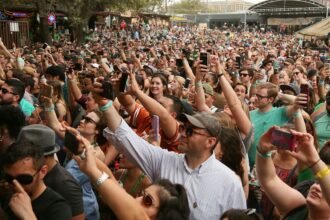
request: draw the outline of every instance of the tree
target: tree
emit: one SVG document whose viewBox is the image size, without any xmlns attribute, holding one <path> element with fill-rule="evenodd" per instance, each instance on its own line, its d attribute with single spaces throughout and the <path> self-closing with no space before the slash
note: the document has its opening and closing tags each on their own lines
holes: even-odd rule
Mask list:
<svg viewBox="0 0 330 220">
<path fill-rule="evenodd" d="M 181 2 L 170 5 L 168 8 L 169 13 L 178 14 L 197 14 L 198 12 L 202 12 L 207 10 L 207 7 L 200 2 L 200 0 L 182 0 Z"/>
</svg>

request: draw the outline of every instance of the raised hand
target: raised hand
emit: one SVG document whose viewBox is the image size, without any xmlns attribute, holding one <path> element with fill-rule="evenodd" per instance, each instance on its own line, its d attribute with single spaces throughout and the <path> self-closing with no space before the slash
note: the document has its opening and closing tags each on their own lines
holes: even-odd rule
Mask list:
<svg viewBox="0 0 330 220">
<path fill-rule="evenodd" d="M 11 209 L 17 218 L 21 219 L 37 219 L 33 211 L 30 197 L 29 196 L 17 180 L 13 180 L 14 189 L 15 193 L 12 196 L 10 200 L 9 205 L 10 209 Z"/>
</svg>

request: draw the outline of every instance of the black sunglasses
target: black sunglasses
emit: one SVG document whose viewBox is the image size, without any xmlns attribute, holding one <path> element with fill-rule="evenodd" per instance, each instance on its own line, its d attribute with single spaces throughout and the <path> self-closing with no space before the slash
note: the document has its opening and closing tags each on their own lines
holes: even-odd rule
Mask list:
<svg viewBox="0 0 330 220">
<path fill-rule="evenodd" d="M 257 94 L 256 95 L 256 96 L 258 99 L 269 98 L 269 96 L 264 96 Z"/>
<path fill-rule="evenodd" d="M 145 207 L 149 207 L 153 206 L 157 208 L 157 206 L 155 204 L 154 200 L 150 194 L 146 193 L 145 189 L 144 191 L 143 189 L 141 192 L 142 200 L 142 202 Z"/>
<path fill-rule="evenodd" d="M 13 92 L 8 91 L 6 88 L 1 88 L 1 90 L 2 94 L 6 94 L 9 93 L 15 95 L 17 95 Z"/>
<path fill-rule="evenodd" d="M 211 136 L 203 133 L 200 133 L 194 130 L 197 127 L 194 127 L 190 125 L 180 125 L 179 128 L 180 133 L 185 132 L 186 136 L 189 137 L 193 135 L 193 134 L 197 134 L 203 136 L 209 137 Z"/>
<path fill-rule="evenodd" d="M 10 183 L 8 184 L 13 184 L 13 180 L 16 179 L 20 184 L 24 185 L 28 185 L 32 183 L 34 178 L 40 170 L 40 168 L 34 175 L 28 174 L 22 174 L 15 177 L 12 176 L 8 174 L 5 174 L 4 178 L 6 182 Z"/>
<path fill-rule="evenodd" d="M 249 75 L 250 74 L 238 74 L 242 77 L 245 77 Z"/>
<path fill-rule="evenodd" d="M 83 116 L 81 120 L 83 120 L 87 123 L 92 123 L 97 124 L 94 120 L 87 116 Z"/>
</svg>

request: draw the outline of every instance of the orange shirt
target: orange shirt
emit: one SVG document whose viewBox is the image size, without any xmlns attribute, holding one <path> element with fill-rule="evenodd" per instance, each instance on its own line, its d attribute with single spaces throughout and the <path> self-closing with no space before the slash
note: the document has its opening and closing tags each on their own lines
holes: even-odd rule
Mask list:
<svg viewBox="0 0 330 220">
<path fill-rule="evenodd" d="M 152 117 L 151 116 L 149 112 L 141 105 L 137 103 L 136 104 L 135 109 L 131 115 L 129 123 L 132 128 L 135 129 L 136 133 L 140 136 L 144 136 L 144 133 L 148 133 L 151 128 Z M 160 146 L 164 149 L 166 149 L 170 151 L 178 152 L 179 138 L 180 137 L 179 132 L 179 123 L 177 123 L 176 132 L 174 136 L 170 138 L 166 137 L 162 129 L 160 129 L 161 141 L 161 142 Z"/>
</svg>

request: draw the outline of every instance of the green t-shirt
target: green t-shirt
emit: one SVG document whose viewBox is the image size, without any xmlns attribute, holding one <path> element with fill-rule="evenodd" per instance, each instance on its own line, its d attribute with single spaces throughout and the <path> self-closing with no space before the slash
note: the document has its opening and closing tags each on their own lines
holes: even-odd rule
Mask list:
<svg viewBox="0 0 330 220">
<path fill-rule="evenodd" d="M 272 109 L 267 112 L 261 112 L 257 109 L 250 112 L 251 121 L 255 129 L 254 138 L 253 142 L 250 149 L 248 153 L 249 157 L 250 165 L 251 168 L 255 165 L 256 148 L 262 135 L 271 127 L 275 125 L 280 126 L 281 126 L 289 122 L 289 119 L 286 114 L 286 107 L 273 107 Z"/>
<path fill-rule="evenodd" d="M 20 107 L 23 112 L 25 116 L 29 117 L 31 116 L 35 109 L 33 105 L 29 102 L 23 98 L 22 98 L 19 104 L 20 104 Z"/>
<path fill-rule="evenodd" d="M 323 146 L 326 141 L 330 140 L 330 116 L 329 118 L 328 114 L 323 114 L 323 116 L 322 116 L 314 122 L 314 126 L 316 131 L 317 139 L 318 143 L 320 147 L 321 150 Z"/>
</svg>

